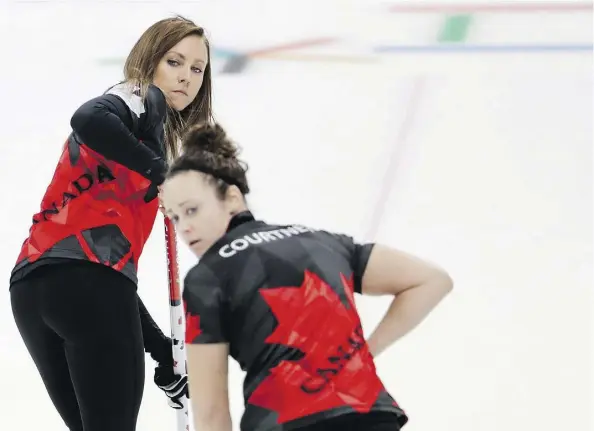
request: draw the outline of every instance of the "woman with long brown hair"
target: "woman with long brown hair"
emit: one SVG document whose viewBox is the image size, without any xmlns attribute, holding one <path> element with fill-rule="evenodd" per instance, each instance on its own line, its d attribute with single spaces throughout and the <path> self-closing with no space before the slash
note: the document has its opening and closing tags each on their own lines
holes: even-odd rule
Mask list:
<svg viewBox="0 0 594 431">
<path fill-rule="evenodd" d="M 63 146 L 62 153 L 11 274 L 10 291 L 13 312 L 18 329 L 57 410 L 71 431 L 134 431 L 145 385 L 144 349 L 156 360 L 155 382 L 168 396 L 173 407 L 187 390 L 186 376 L 174 376 L 171 342 L 159 329 L 137 295 L 137 275 L 138 263 L 158 212 L 157 188 L 163 181 L 168 162 L 178 155 L 178 142 L 185 129 L 194 123 L 211 121 L 211 72 L 209 43 L 202 28 L 182 16 L 157 21 L 143 33 L 130 52 L 124 67 L 124 81 L 113 86 L 104 94 L 87 101 L 75 111 L 71 119 L 72 132 Z"/>
</svg>

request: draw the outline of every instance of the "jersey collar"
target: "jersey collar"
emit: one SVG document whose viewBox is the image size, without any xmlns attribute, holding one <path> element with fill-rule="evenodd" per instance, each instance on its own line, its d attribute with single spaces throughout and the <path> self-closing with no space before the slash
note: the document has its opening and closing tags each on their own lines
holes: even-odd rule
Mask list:
<svg viewBox="0 0 594 431">
<path fill-rule="evenodd" d="M 252 213 L 248 210 L 249 211 L 244 211 L 237 214 L 232 217 L 230 221 L 227 229 L 227 233 L 234 229 L 235 228 L 245 223 L 252 221 L 256 220 L 255 219 Z"/>
</svg>

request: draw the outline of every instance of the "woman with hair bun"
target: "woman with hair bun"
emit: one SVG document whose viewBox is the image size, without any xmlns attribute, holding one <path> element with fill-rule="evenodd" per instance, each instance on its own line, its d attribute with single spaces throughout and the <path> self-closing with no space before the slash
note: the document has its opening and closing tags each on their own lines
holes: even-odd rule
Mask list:
<svg viewBox="0 0 594 431">
<path fill-rule="evenodd" d="M 205 124 L 191 128 L 183 139 L 184 153 L 172 163 L 160 191 L 165 213 L 177 227 L 177 232 L 200 261 L 185 276 L 183 298 L 186 314 L 186 336 L 189 386 L 195 429 L 202 431 L 232 431 L 228 392 L 228 357 L 235 359 L 246 373 L 244 388 L 245 409 L 240 427 L 242 431 L 321 430 L 398 431 L 409 419 L 386 389 L 376 372 L 374 358 L 419 324 L 452 288 L 452 281 L 446 272 L 413 256 L 378 243 L 359 244 L 349 236 L 294 224 L 277 225 L 258 220 L 249 210 L 246 200 L 249 189 L 245 166 L 238 158 L 238 148 L 229 140 L 222 126 Z M 393 296 L 392 304 L 381 322 L 369 337 L 365 337 L 354 301 L 354 294 Z"/>
</svg>

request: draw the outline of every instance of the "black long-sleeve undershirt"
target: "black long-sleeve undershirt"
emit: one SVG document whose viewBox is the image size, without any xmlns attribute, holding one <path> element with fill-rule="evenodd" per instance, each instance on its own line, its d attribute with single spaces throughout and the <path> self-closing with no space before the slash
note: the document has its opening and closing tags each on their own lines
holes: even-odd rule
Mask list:
<svg viewBox="0 0 594 431">
<path fill-rule="evenodd" d="M 71 118 L 71 127 L 79 139 L 88 147 L 107 158 L 116 162 L 136 172 L 153 181 L 160 182 L 166 169 L 166 165 L 162 148 L 163 128 L 166 112 L 166 103 L 163 95 L 156 87 L 150 86 L 144 102 L 144 112 L 137 115 L 126 103 L 123 98 L 115 94 L 105 94 L 87 101 L 78 108 Z"/>
<path fill-rule="evenodd" d="M 173 365 L 172 346 L 169 338 L 164 335 L 146 308 L 140 297 L 138 296 L 139 311 L 140 315 L 145 351 L 151 355 L 152 359 L 162 365 Z"/>
</svg>

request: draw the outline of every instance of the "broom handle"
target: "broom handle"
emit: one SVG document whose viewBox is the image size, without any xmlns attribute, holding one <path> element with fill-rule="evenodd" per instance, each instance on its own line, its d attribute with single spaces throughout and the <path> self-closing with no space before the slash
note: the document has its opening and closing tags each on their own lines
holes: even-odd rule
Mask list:
<svg viewBox="0 0 594 431">
<path fill-rule="evenodd" d="M 176 235 L 174 226 L 169 218 L 165 216 L 165 234 L 167 258 L 168 275 L 170 308 L 170 321 L 174 368 L 174 374 L 182 375 L 186 373 L 185 336 L 185 329 L 183 325 L 183 310 L 182 297 L 179 276 Z M 177 425 L 177 431 L 190 431 L 189 422 L 188 399 L 184 396 L 182 400 L 183 408 L 176 411 Z"/>
</svg>

